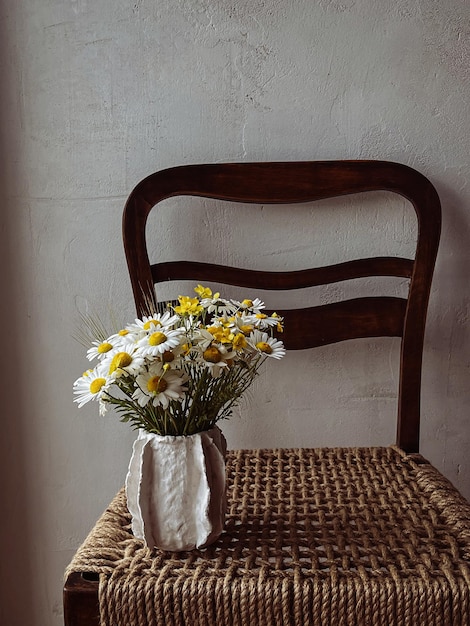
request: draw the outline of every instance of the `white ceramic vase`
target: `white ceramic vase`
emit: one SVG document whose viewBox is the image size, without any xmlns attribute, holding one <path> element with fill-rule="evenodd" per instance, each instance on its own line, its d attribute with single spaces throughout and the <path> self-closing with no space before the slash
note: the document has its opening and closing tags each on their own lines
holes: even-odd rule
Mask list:
<svg viewBox="0 0 470 626">
<path fill-rule="evenodd" d="M 225 464 L 226 442 L 220 428 L 216 427 L 211 430 L 189 436 L 162 436 L 140 431 L 134 445 L 126 481 L 127 504 L 132 517 L 132 529 L 135 536 L 145 541 L 148 547 L 172 551 L 183 551 L 207 546 L 218 538 L 223 530 L 226 506 L 225 487 Z"/>
</svg>

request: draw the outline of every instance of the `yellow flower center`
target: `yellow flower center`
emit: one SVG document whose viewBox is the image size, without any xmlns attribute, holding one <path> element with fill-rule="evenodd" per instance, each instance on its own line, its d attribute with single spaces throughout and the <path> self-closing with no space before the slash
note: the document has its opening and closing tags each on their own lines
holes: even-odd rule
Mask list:
<svg viewBox="0 0 470 626">
<path fill-rule="evenodd" d="M 168 363 L 172 362 L 175 358 L 175 355 L 170 351 L 165 351 L 162 355 L 162 359 L 164 363 Z"/>
<path fill-rule="evenodd" d="M 106 353 L 112 349 L 112 345 L 111 344 L 107 342 L 103 342 L 98 346 L 97 351 L 100 354 L 102 354 Z"/>
<path fill-rule="evenodd" d="M 252 332 L 253 328 L 253 326 L 249 325 L 242 325 L 241 327 L 240 325 L 240 330 L 243 334 L 247 336 Z"/>
<path fill-rule="evenodd" d="M 151 393 L 158 394 L 163 392 L 167 389 L 168 385 L 166 381 L 162 377 L 158 376 L 154 376 L 148 380 L 147 385 L 147 390 Z"/>
<path fill-rule="evenodd" d="M 252 307 L 253 305 L 253 301 L 249 299 L 244 299 L 241 304 L 247 307 Z"/>
<path fill-rule="evenodd" d="M 267 317 L 268 316 L 262 313 L 257 313 L 255 317 L 258 319 L 266 319 Z"/>
<path fill-rule="evenodd" d="M 119 337 L 120 336 L 125 336 L 130 332 L 126 329 L 123 329 L 118 332 Z"/>
<path fill-rule="evenodd" d="M 211 345 L 205 350 L 203 354 L 203 358 L 208 362 L 213 363 L 215 364 L 220 362 L 222 359 L 222 355 L 220 351 L 219 351 L 217 347 Z"/>
<path fill-rule="evenodd" d="M 256 344 L 256 348 L 262 352 L 266 354 L 271 354 L 272 352 L 272 347 L 266 342 L 259 342 Z"/>
<path fill-rule="evenodd" d="M 167 336 L 163 333 L 159 331 L 158 331 L 149 336 L 149 345 L 153 346 L 157 346 L 163 343 L 167 340 Z"/>
<path fill-rule="evenodd" d="M 111 362 L 109 370 L 109 374 L 111 374 L 120 368 L 124 368 L 130 365 L 133 361 L 132 356 L 125 352 L 118 352 L 113 358 Z"/>
<path fill-rule="evenodd" d="M 103 378 L 96 378 L 91 382 L 90 387 L 90 393 L 95 394 L 97 394 L 102 388 L 105 384 L 107 379 Z"/>
<path fill-rule="evenodd" d="M 144 330 L 149 330 L 154 326 L 160 326 L 161 324 L 162 323 L 158 320 L 152 319 L 145 322 L 143 326 Z"/>
</svg>

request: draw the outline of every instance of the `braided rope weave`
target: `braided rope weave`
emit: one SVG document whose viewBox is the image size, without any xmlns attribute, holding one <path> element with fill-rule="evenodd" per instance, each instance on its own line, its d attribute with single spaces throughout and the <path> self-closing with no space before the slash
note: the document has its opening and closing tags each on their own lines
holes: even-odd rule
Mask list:
<svg viewBox="0 0 470 626">
<path fill-rule="evenodd" d="M 230 451 L 227 458 L 228 512 L 225 531 L 216 543 L 205 549 L 182 553 L 151 551 L 132 536 L 124 491 L 118 494 L 77 553 L 67 572 L 96 572 L 100 574 L 99 595 L 102 626 L 278 626 L 326 626 L 335 624 L 353 626 L 468 626 L 470 622 L 470 506 L 449 482 L 419 455 L 406 455 L 395 447 L 380 448 L 291 449 Z"/>
</svg>

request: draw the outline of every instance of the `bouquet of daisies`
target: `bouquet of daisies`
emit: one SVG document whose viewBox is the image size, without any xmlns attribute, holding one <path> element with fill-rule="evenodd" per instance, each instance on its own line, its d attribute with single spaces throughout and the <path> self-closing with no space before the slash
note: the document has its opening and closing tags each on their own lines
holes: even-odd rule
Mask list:
<svg viewBox="0 0 470 626">
<path fill-rule="evenodd" d="M 161 435 L 190 435 L 210 429 L 218 421 L 229 417 L 237 402 L 253 381 L 262 363 L 269 358 L 280 359 L 285 353 L 283 343 L 274 337 L 274 331 L 282 332 L 282 319 L 275 313 L 268 315 L 264 310 L 265 306 L 259 299 L 238 301 L 224 299 L 209 289 L 198 285 L 195 297 L 179 296 L 178 305 L 169 308 L 164 312 L 145 316 L 109 337 L 97 337 L 87 352 L 87 358 L 98 363 L 93 369 L 88 369 L 74 384 L 75 401 L 79 407 L 92 400 L 98 401 L 100 414 L 104 414 L 109 405 L 113 406 L 123 422 L 129 422 L 135 428 Z"/>
</svg>

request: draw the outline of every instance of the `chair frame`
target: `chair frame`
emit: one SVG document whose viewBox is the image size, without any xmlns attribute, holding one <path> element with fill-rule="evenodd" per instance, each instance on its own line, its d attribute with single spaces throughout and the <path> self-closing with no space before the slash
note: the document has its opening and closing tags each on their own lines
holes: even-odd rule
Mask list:
<svg viewBox="0 0 470 626">
<path fill-rule="evenodd" d="M 397 445 L 409 454 L 419 452 L 421 375 L 426 313 L 439 241 L 441 222 L 440 202 L 436 190 L 427 178 L 408 166 L 386 161 L 316 161 L 310 162 L 237 163 L 188 165 L 167 169 L 148 176 L 133 189 L 126 203 L 123 216 L 123 232 L 124 246 L 138 316 L 148 313 L 149 304 L 157 305 L 155 284 L 170 280 L 198 280 L 270 290 L 289 290 L 372 276 L 394 276 L 410 279 L 408 298 L 380 296 L 354 299 L 295 311 L 278 311 L 284 317 L 286 329 L 283 340 L 287 349 L 313 347 L 354 338 L 390 336 L 401 337 L 400 377 L 398 398 Z M 153 207 L 165 199 L 176 196 L 194 196 L 240 203 L 267 204 L 299 204 L 327 198 L 380 190 L 396 193 L 406 198 L 415 209 L 418 225 L 415 260 L 398 257 L 378 257 L 355 260 L 325 267 L 286 272 L 271 272 L 240 269 L 207 263 L 185 261 L 150 263 L 146 243 L 146 225 L 148 216 Z M 70 626 L 99 625 L 98 583 L 96 575 L 72 573 L 67 580 L 64 591 L 65 625 Z"/>
<path fill-rule="evenodd" d="M 273 290 L 297 289 L 369 276 L 391 276 L 411 278 L 408 298 L 385 297 L 361 298 L 299 311 L 279 311 L 285 318 L 286 331 L 283 339 L 287 350 L 312 347 L 359 337 L 402 336 L 397 433 L 397 445 L 407 452 L 419 452 L 419 436 L 422 357 L 427 306 L 440 235 L 441 217 L 439 196 L 428 179 L 410 167 L 398 163 L 379 161 L 321 161 L 317 162 L 291 162 L 188 165 L 165 170 L 152 174 L 136 186 L 126 204 L 123 217 L 123 232 L 124 246 L 138 315 L 145 313 L 149 301 L 155 302 L 154 284 L 169 280 L 183 279 L 218 282 L 245 287 Z M 233 202 L 264 204 L 291 204 L 378 190 L 394 192 L 408 198 L 415 210 L 419 222 L 415 260 L 393 257 L 378 257 L 351 261 L 327 267 L 287 272 L 273 272 L 246 270 L 211 264 L 184 261 L 149 264 L 145 231 L 148 215 L 153 207 L 164 199 L 175 196 L 197 196 Z M 310 323 L 302 323 L 306 316 Z"/>
</svg>

